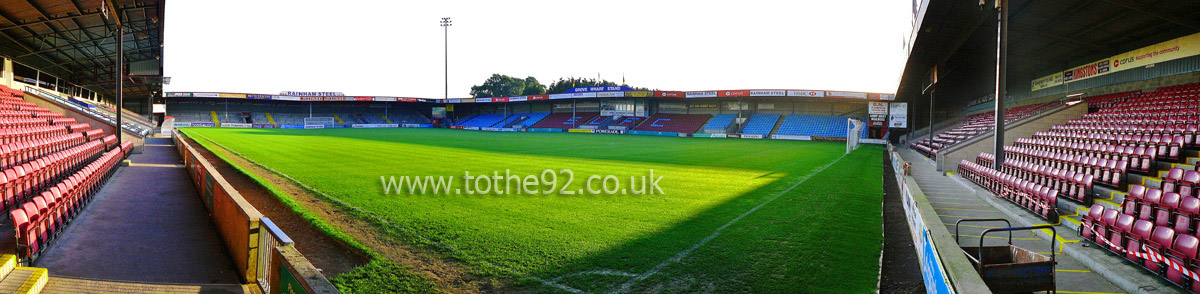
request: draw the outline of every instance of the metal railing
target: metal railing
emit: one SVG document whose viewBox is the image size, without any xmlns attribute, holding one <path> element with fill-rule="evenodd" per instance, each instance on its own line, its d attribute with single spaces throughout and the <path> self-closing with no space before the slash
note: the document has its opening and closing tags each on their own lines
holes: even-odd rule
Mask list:
<svg viewBox="0 0 1200 294">
<path fill-rule="evenodd" d="M 277 247 L 290 245 L 294 242 L 267 217 L 260 218 L 261 230 L 267 232 L 258 234 L 260 238 L 258 250 L 257 282 L 262 289 L 264 293 L 271 293 L 271 276 L 273 273 L 272 268 L 274 252 Z"/>
</svg>

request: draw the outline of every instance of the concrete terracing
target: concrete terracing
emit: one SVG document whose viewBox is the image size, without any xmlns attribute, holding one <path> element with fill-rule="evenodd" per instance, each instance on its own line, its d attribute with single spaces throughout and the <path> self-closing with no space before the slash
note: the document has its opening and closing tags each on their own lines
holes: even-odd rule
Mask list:
<svg viewBox="0 0 1200 294">
<path fill-rule="evenodd" d="M 1055 273 L 1057 290 L 1061 293 L 1182 293 L 1181 289 L 1129 263 L 1122 263 L 1121 259 L 1096 246 L 1083 247 L 1086 241 L 1081 241 L 1075 230 L 1059 224 L 1051 224 L 1056 226 L 1058 236 L 1054 239 L 1055 257 L 1058 262 Z M 909 172 L 953 235 L 957 220 L 969 218 L 1003 218 L 1011 221 L 1012 226 L 1026 226 L 1046 224 L 1044 220 L 1016 205 L 994 196 L 988 192 L 956 176 L 937 171 L 933 161 L 908 148 L 898 148 L 902 157 L 911 164 Z M 1013 245 L 1050 256 L 1051 237 L 1048 230 L 1036 233 L 1022 232 L 1013 234 Z M 990 223 L 966 223 L 961 228 L 960 244 L 966 246 L 979 246 L 979 234 L 985 229 L 1005 227 L 1003 223 L 994 222 Z M 985 245 L 1001 245 L 1007 242 L 1008 234 L 992 234 L 985 238 Z"/>
</svg>

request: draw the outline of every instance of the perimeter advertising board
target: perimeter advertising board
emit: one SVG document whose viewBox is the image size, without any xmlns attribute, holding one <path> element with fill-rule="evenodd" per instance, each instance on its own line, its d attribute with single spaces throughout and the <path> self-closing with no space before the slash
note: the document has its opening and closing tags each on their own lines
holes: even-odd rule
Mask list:
<svg viewBox="0 0 1200 294">
<path fill-rule="evenodd" d="M 868 115 L 869 113 L 869 126 L 880 127 L 887 125 L 887 118 L 889 103 L 883 102 L 869 102 Z"/>
</svg>

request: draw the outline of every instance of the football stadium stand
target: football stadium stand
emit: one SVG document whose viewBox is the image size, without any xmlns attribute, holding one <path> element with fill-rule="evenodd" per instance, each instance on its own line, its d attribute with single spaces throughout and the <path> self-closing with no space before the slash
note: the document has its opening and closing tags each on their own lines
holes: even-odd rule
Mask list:
<svg viewBox="0 0 1200 294">
<path fill-rule="evenodd" d="M 780 135 L 792 135 L 821 137 L 842 138 L 846 137 L 846 129 L 847 119 L 852 117 L 840 116 L 810 115 L 804 114 L 789 114 L 784 118 L 775 134 Z M 861 138 L 866 138 L 867 133 L 865 129 L 861 134 Z"/>
<path fill-rule="evenodd" d="M 470 120 L 461 121 L 457 126 L 472 127 L 477 127 L 481 128 L 486 127 L 491 127 L 506 119 L 505 115 L 501 114 L 481 114 L 468 119 Z"/>
<path fill-rule="evenodd" d="M 715 114 L 712 118 L 708 123 L 706 123 L 702 129 L 704 132 L 713 133 L 725 133 L 729 128 L 737 117 L 737 114 Z"/>
<path fill-rule="evenodd" d="M 634 129 L 644 131 L 667 132 L 684 133 L 694 133 L 700 129 L 712 116 L 711 114 L 672 114 L 658 113 L 648 118 Z"/>
<path fill-rule="evenodd" d="M 1193 292 L 1200 291 L 1200 285 L 1187 276 L 1199 269 L 1197 227 L 1200 222 L 1200 171 L 1197 167 L 1197 126 L 1200 122 L 1200 83 L 1157 88 L 1151 92 L 1125 92 L 1083 98 L 1096 111 L 1053 127 L 1050 131 L 1038 132 L 1031 138 L 1019 138 L 1004 150 L 1007 159 L 998 170 L 992 168 L 995 156 L 984 152 L 973 162 L 965 160 L 957 165 L 961 176 L 996 195 L 1051 221 L 1058 219 L 1059 197 L 1080 204 L 1078 233 L 1083 238 L 1171 282 Z M 1032 106 L 1013 113 L 1017 117 L 1041 110 L 1044 106 Z"/>
<path fill-rule="evenodd" d="M 646 119 L 643 117 L 626 116 L 615 119 L 613 123 L 607 128 L 612 129 L 618 129 L 627 130 L 636 126 L 643 120 Z"/>
<path fill-rule="evenodd" d="M 751 134 L 768 135 L 774 128 L 780 116 L 779 114 L 765 113 L 760 113 L 750 116 L 741 133 L 746 134 Z"/>
<path fill-rule="evenodd" d="M 292 125 L 303 125 L 305 117 L 338 117 L 346 124 L 382 124 L 386 123 L 401 124 L 426 124 L 430 122 L 429 118 L 415 110 L 408 107 L 389 105 L 388 109 L 349 104 L 341 105 L 332 105 L 328 104 L 310 107 L 305 104 L 279 103 L 273 104 L 234 104 L 226 105 L 210 101 L 202 103 L 191 101 L 187 102 L 172 103 L 168 109 L 168 115 L 174 117 L 178 123 L 238 123 Z"/>
<path fill-rule="evenodd" d="M 967 116 L 957 127 L 936 134 L 931 143 L 929 139 L 924 139 L 916 142 L 910 143 L 911 147 L 921 152 L 927 156 L 932 157 L 940 150 L 947 148 L 961 142 L 965 141 L 978 135 L 990 131 L 994 125 L 994 111 L 992 111 Z M 1010 108 L 1005 112 L 1006 122 L 1010 122 L 1022 119 L 1062 105 L 1062 103 L 1056 102 L 1049 102 Z"/>
<path fill-rule="evenodd" d="M 569 112 L 562 112 L 558 113 L 553 113 L 548 115 L 540 121 L 531 125 L 530 128 L 561 129 L 571 129 L 579 126 L 599 115 L 599 112 L 578 112 L 573 114 Z"/>
<path fill-rule="evenodd" d="M 119 162 L 130 154 L 133 144 L 130 140 L 118 145 L 116 136 L 80 123 L 59 113 L 54 113 L 23 100 L 24 92 L 0 86 L 0 134 L 3 171 L 0 175 L 0 187 L 3 191 L 3 206 L 8 211 L 15 230 L 16 253 L 21 262 L 27 262 L 36 258 L 86 206 L 98 188 L 102 186 Z"/>
</svg>

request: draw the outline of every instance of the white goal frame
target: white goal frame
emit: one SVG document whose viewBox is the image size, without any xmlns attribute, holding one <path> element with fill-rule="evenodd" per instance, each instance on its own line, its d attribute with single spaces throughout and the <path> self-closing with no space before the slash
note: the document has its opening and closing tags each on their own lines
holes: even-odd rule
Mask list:
<svg viewBox="0 0 1200 294">
<path fill-rule="evenodd" d="M 304 117 L 303 120 L 305 126 L 314 126 L 318 125 L 326 127 L 332 126 L 337 124 L 336 118 L 332 117 Z"/>
<path fill-rule="evenodd" d="M 859 144 L 859 140 L 863 130 L 866 124 L 863 121 L 852 118 L 848 118 L 847 124 L 846 149 L 846 155 L 857 149 Z"/>
</svg>

